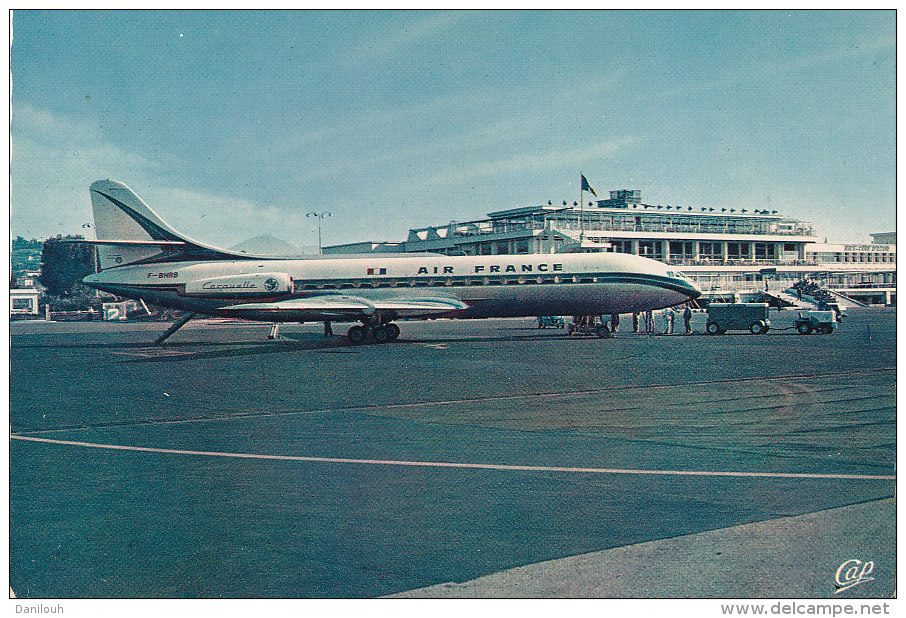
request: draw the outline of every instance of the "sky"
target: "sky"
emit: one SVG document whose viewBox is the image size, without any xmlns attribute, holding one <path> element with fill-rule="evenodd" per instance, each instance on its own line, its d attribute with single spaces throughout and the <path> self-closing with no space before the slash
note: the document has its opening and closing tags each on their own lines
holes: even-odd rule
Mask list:
<svg viewBox="0 0 906 618">
<path fill-rule="evenodd" d="M 10 235 L 28 238 L 91 232 L 90 182 L 109 177 L 129 184 L 170 226 L 199 241 L 225 248 L 264 234 L 310 249 L 318 244 L 317 219 L 306 214 L 330 212 L 322 220 L 323 244 L 406 240 L 409 229 L 482 218 L 496 210 L 578 199 L 581 173 L 601 197 L 614 188 L 640 189 L 645 203 L 706 207 L 766 208 L 812 223 L 821 240 L 867 243 L 871 233 L 896 229 L 896 40 L 894 11 L 652 11 L 475 11 L 304 11 L 298 12 L 14 11 L 11 49 Z"/>
</svg>

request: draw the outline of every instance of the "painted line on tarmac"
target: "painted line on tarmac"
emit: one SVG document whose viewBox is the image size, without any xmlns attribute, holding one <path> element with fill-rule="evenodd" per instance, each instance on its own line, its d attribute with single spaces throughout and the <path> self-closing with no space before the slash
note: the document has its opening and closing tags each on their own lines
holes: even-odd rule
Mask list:
<svg viewBox="0 0 906 618">
<path fill-rule="evenodd" d="M 776 478 L 851 480 L 896 480 L 896 475 L 875 475 L 755 472 L 657 470 L 568 467 L 465 463 L 445 462 L 384 460 L 255 454 L 156 448 L 60 440 L 12 434 L 10 439 L 68 446 L 99 449 L 165 454 L 245 459 L 347 464 L 470 469 L 509 471 L 649 475 L 715 477 Z"/>
<path fill-rule="evenodd" d="M 116 355 L 137 358 L 158 358 L 183 357 L 196 354 L 196 352 L 167 350 L 158 348 L 147 347 L 138 349 L 133 351 L 122 351 L 114 350 L 109 353 Z"/>
</svg>

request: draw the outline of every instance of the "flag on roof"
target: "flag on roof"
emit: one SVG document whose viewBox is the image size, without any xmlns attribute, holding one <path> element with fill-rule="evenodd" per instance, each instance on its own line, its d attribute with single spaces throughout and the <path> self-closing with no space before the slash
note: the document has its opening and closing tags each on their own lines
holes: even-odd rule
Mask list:
<svg viewBox="0 0 906 618">
<path fill-rule="evenodd" d="M 590 192 L 597 197 L 597 195 L 593 188 L 590 185 L 584 175 L 580 175 L 581 177 L 581 190 Z"/>
</svg>

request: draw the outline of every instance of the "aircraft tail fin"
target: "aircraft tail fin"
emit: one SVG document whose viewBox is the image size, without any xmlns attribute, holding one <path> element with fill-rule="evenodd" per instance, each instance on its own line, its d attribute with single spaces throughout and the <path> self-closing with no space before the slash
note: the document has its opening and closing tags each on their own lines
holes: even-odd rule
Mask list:
<svg viewBox="0 0 906 618">
<path fill-rule="evenodd" d="M 187 240 L 169 226 L 125 184 L 111 180 L 101 180 L 93 183 L 90 188 L 90 192 L 95 224 L 95 230 L 98 240 L 147 241 L 171 241 L 183 242 Z"/>
<path fill-rule="evenodd" d="M 143 261 L 164 261 L 180 259 L 191 259 L 242 258 L 247 256 L 211 247 L 190 239 L 170 227 L 131 189 L 123 183 L 113 180 L 99 180 L 89 186 L 97 239 L 100 270 Z"/>
</svg>

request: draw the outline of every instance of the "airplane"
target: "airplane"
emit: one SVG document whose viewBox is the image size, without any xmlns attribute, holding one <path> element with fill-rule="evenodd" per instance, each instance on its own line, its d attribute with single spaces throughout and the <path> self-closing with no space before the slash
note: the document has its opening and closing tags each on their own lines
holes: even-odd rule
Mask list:
<svg viewBox="0 0 906 618">
<path fill-rule="evenodd" d="M 597 315 L 644 312 L 681 304 L 699 297 L 702 292 L 689 278 L 666 264 L 648 258 L 622 253 L 576 253 L 458 256 L 429 253 L 310 256 L 291 259 L 226 250 L 195 241 L 169 226 L 123 182 L 100 179 L 89 186 L 97 239 L 80 241 L 97 245 L 99 271 L 84 278 L 86 284 L 101 291 L 188 312 L 155 341 L 159 345 L 197 314 L 273 322 L 272 338 L 279 323 L 296 322 L 356 322 L 346 333 L 350 343 L 384 343 L 399 338 L 399 319 L 525 317 L 552 315 Z M 598 336 L 609 336 L 605 326 Z"/>
</svg>

